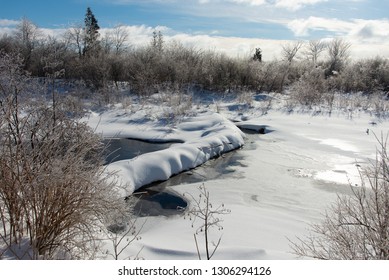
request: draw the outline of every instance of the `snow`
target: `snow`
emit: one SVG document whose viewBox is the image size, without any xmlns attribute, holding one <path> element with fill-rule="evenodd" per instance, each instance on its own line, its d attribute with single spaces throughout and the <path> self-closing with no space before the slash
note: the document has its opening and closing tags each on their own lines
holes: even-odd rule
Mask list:
<svg viewBox="0 0 389 280">
<path fill-rule="evenodd" d="M 222 217 L 223 231 L 212 230 L 211 240 L 216 241 L 222 236 L 221 244 L 215 254 L 214 259 L 295 259 L 294 255 L 290 253 L 289 240 L 306 235 L 309 223 L 320 222 L 323 214 L 339 194 L 350 194 L 350 185 L 361 185 L 358 169 L 369 165 L 375 158 L 375 152 L 378 145 L 376 136 L 389 131 L 387 120 L 378 121 L 368 113 L 360 112 L 352 117 L 341 111 L 332 114 L 294 113 L 287 112 L 275 106 L 264 115 L 261 102 L 254 101 L 250 108 L 246 107 L 243 115 L 238 106 L 218 101 L 218 113 L 212 112 L 211 106 L 194 104 L 189 115 L 167 124 L 157 117 L 148 118 L 142 109 L 129 111 L 118 107 L 99 114 L 91 113 L 88 120 L 89 124 L 105 137 L 126 137 L 164 142 L 179 141 L 167 149 L 142 155 L 131 160 L 118 161 L 107 166 L 110 171 L 116 170 L 119 177 L 127 186 L 127 194 L 154 180 L 164 180 L 173 174 L 192 168 L 215 156 L 239 147 L 244 143 L 242 134 L 237 126 L 261 131 L 265 130 L 266 134 L 257 134 L 255 141 L 256 149 L 239 150 L 244 164 L 231 167 L 238 176 L 225 179 L 217 179 L 203 182 L 209 191 L 213 205 L 224 205 L 232 212 Z M 141 239 L 134 242 L 122 253 L 121 258 L 139 256 L 147 260 L 198 259 L 193 234 L 195 229 L 182 213 L 175 216 L 140 217 L 136 222 L 144 225 L 140 233 Z M 181 195 L 190 193 L 197 198 L 200 183 L 174 186 L 170 189 Z M 161 108 L 156 106 L 147 110 L 157 115 Z M 203 253 L 204 243 L 199 234 L 200 249 Z M 111 250 L 108 241 L 105 249 Z"/>
<path fill-rule="evenodd" d="M 174 128 L 166 130 L 164 129 L 147 128 L 144 123 L 140 124 L 126 125 L 129 116 L 116 114 L 114 119 L 111 113 L 99 115 L 94 115 L 88 119 L 92 123 L 96 123 L 98 117 L 99 121 L 98 131 L 105 137 L 128 137 L 152 141 L 168 141 L 183 142 L 174 144 L 170 148 L 150 153 L 143 154 L 133 159 L 117 161 L 110 164 L 106 167 L 108 172 L 115 172 L 121 184 L 125 186 L 126 192 L 124 196 L 129 195 L 139 188 L 153 182 L 166 180 L 173 175 L 196 167 L 217 156 L 240 147 L 244 144 L 243 138 L 244 134 L 234 125 L 228 120 L 219 114 L 215 113 L 207 113 L 200 116 L 188 118 Z M 169 131 L 168 135 L 165 131 Z"/>
<path fill-rule="evenodd" d="M 342 150 L 356 152 L 358 152 L 358 150 L 355 146 L 351 144 L 346 142 L 339 139 L 334 139 L 330 138 L 328 139 L 320 140 L 320 143 L 325 145 L 329 145 L 339 149 Z"/>
</svg>

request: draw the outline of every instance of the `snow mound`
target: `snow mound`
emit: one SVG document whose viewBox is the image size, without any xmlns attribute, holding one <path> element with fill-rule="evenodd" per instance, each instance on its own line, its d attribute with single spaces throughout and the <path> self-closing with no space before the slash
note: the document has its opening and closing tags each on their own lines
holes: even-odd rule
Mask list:
<svg viewBox="0 0 389 280">
<path fill-rule="evenodd" d="M 153 182 L 166 180 L 174 175 L 196 167 L 204 163 L 210 159 L 240 147 L 244 145 L 244 135 L 234 124 L 224 117 L 216 113 L 209 113 L 204 115 L 195 117 L 188 118 L 174 128 L 170 130 L 169 138 L 179 140 L 184 143 L 179 143 L 173 144 L 170 148 L 154 152 L 143 154 L 133 159 L 117 161 L 112 163 L 107 166 L 107 172 L 115 172 L 116 177 L 121 185 L 125 186 L 125 195 L 129 195 L 139 188 Z M 141 129 L 136 129 L 133 124 L 126 123 L 131 129 L 127 128 L 125 122 L 121 121 L 115 122 L 122 124 L 117 127 L 115 134 L 112 125 L 112 118 L 109 122 L 105 122 L 102 116 L 100 131 L 109 131 L 108 135 L 102 134 L 105 136 L 119 135 L 119 137 L 127 136 L 131 130 L 131 136 L 139 139 L 157 141 L 162 135 L 151 127 L 146 132 L 144 124 Z M 164 138 L 166 141 L 165 133 Z"/>
</svg>

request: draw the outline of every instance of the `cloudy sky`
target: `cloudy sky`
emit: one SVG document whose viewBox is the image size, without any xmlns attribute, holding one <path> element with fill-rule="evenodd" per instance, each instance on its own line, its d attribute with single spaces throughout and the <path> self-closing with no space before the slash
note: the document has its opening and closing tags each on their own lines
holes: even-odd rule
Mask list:
<svg viewBox="0 0 389 280">
<path fill-rule="evenodd" d="M 90 6 L 103 30 L 119 24 L 127 25 L 134 45 L 147 41 L 155 28 L 161 29 L 167 39 L 173 39 L 202 48 L 218 49 L 234 55 L 247 55 L 256 47 L 261 47 L 265 58 L 277 57 L 282 45 L 294 40 L 308 40 L 326 38 L 342 37 L 351 43 L 353 52 L 357 57 L 389 56 L 389 1 L 375 0 L 74 0 L 62 1 L 40 0 L 13 0 L 2 3 L 0 14 L 0 33 L 10 32 L 23 15 L 48 32 L 58 33 L 65 28 L 83 21 L 86 7 Z"/>
</svg>

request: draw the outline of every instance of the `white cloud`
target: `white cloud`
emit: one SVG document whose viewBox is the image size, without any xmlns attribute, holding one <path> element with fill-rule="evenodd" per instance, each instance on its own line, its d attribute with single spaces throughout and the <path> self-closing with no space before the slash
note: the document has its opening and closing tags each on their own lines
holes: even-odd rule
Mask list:
<svg viewBox="0 0 389 280">
<path fill-rule="evenodd" d="M 338 35 L 346 34 L 352 29 L 354 25 L 352 22 L 336 19 L 316 17 L 312 16 L 306 19 L 296 19 L 291 21 L 287 23 L 287 27 L 297 36 L 308 36 L 311 30 L 322 30 L 334 32 Z"/>
<path fill-rule="evenodd" d="M 349 33 L 350 36 L 367 41 L 388 41 L 389 35 L 389 19 L 373 20 L 364 20 L 358 19 L 354 21 L 354 27 Z"/>
<path fill-rule="evenodd" d="M 13 28 L 5 27 L 1 27 L 0 25 L 0 37 L 4 36 L 5 35 L 9 35 L 13 33 L 15 29 Z"/>
<path fill-rule="evenodd" d="M 315 31 L 319 30 L 331 32 L 335 35 L 348 37 L 350 40 L 372 42 L 387 42 L 389 37 L 389 19 L 371 20 L 355 19 L 347 20 L 343 20 L 328 18 L 314 17 L 310 17 L 306 19 L 298 19 L 290 21 L 287 26 L 298 37 L 309 36 L 311 31 Z"/>
<path fill-rule="evenodd" d="M 258 6 L 266 4 L 266 0 L 231 0 L 229 1 L 234 3 L 241 4 L 247 4 L 253 6 Z"/>
<path fill-rule="evenodd" d="M 308 5 L 314 5 L 322 2 L 326 2 L 329 0 L 276 0 L 275 3 L 275 7 L 281 8 L 285 8 L 289 10 L 295 11 L 300 9 Z"/>
<path fill-rule="evenodd" d="M 62 36 L 67 30 L 63 28 L 56 28 L 52 29 L 48 28 L 39 28 L 40 34 L 41 37 L 44 38 L 49 36 L 51 37 L 55 37 L 57 38 Z"/>
<path fill-rule="evenodd" d="M 5 19 L 0 19 L 0 27 L 8 27 L 17 25 L 19 22 L 20 21 Z"/>
<path fill-rule="evenodd" d="M 225 1 L 219 0 L 198 0 L 198 3 L 203 4 L 216 3 L 221 5 L 225 5 L 229 3 L 237 4 L 241 4 L 253 6 L 258 6 L 266 4 L 268 2 L 265 0 L 223 0 Z"/>
<path fill-rule="evenodd" d="M 290 21 L 287 25 L 294 33 L 297 36 L 309 36 L 312 31 L 320 30 L 329 32 L 329 37 L 340 36 L 342 37 L 351 43 L 351 51 L 354 58 L 362 58 L 380 56 L 389 57 L 389 19 L 366 20 L 360 19 L 355 19 L 345 20 L 326 18 L 314 17 L 310 17 L 306 19 L 298 19 Z"/>
<path fill-rule="evenodd" d="M 6 34 L 8 35 L 13 33 L 16 27 L 16 26 L 19 22 L 20 21 L 5 19 L 0 19 L 0 36 L 6 35 Z"/>
</svg>

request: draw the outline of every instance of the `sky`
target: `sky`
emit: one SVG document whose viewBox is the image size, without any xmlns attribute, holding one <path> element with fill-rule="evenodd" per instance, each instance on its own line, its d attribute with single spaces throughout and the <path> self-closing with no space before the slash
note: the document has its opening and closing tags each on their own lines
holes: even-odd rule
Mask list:
<svg viewBox="0 0 389 280">
<path fill-rule="evenodd" d="M 277 57 L 283 45 L 299 40 L 311 40 L 341 37 L 350 42 L 354 53 L 358 57 L 389 56 L 389 1 L 375 0 L 163 0 L 75 0 L 61 1 L 39 0 L 2 1 L 0 12 L 0 34 L 12 31 L 22 17 L 26 17 L 50 34 L 58 34 L 68 27 L 82 22 L 85 15 L 86 8 L 90 6 L 103 32 L 119 24 L 127 26 L 131 36 L 133 46 L 148 41 L 154 29 L 161 30 L 167 39 L 175 40 L 201 48 L 220 50 L 233 55 L 247 55 L 257 47 L 261 47 L 265 59 Z"/>
</svg>

